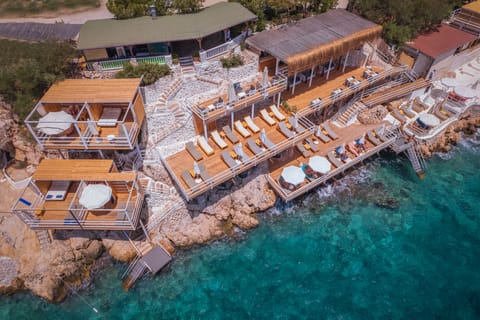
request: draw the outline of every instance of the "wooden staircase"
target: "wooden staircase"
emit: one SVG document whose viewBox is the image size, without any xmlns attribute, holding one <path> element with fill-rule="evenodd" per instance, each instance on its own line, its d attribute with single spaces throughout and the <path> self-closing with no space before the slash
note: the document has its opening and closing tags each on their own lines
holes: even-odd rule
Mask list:
<svg viewBox="0 0 480 320">
<path fill-rule="evenodd" d="M 429 86 L 432 81 L 421 78 L 413 82 L 408 83 L 393 87 L 371 95 L 361 100 L 366 106 L 371 107 L 394 100 L 405 96 L 411 93 L 416 90 Z"/>
<path fill-rule="evenodd" d="M 35 230 L 36 235 L 39 241 L 40 247 L 43 250 L 47 249 L 50 245 L 51 243 L 51 239 L 49 234 L 47 230 Z"/>
</svg>

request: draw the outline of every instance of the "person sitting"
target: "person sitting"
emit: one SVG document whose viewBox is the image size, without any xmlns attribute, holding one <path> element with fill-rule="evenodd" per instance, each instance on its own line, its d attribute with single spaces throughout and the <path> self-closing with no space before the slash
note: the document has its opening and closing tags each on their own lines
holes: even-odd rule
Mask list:
<svg viewBox="0 0 480 320">
<path fill-rule="evenodd" d="M 361 139 L 356 139 L 355 141 L 355 145 L 357 146 L 361 153 L 362 151 L 363 153 L 367 151 L 368 149 L 366 145 L 365 146 L 365 142 L 364 139 L 360 138 Z"/>
</svg>

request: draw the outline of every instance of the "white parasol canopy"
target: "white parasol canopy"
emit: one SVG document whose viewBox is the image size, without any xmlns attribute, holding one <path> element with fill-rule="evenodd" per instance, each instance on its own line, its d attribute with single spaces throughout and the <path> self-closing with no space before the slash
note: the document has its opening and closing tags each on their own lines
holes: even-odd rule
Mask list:
<svg viewBox="0 0 480 320">
<path fill-rule="evenodd" d="M 441 81 L 442 84 L 448 87 L 456 87 L 458 84 L 457 80 L 454 78 L 442 78 Z"/>
<path fill-rule="evenodd" d="M 314 156 L 309 159 L 308 165 L 312 168 L 313 171 L 318 172 L 322 174 L 324 174 L 328 173 L 331 169 L 331 164 L 325 157 L 319 156 Z"/>
<path fill-rule="evenodd" d="M 230 82 L 228 89 L 228 102 L 230 103 L 234 102 L 238 100 L 238 98 L 236 94 L 234 86 L 232 82 Z"/>
<path fill-rule="evenodd" d="M 109 186 L 102 184 L 89 184 L 83 190 L 79 200 L 79 203 L 87 209 L 97 209 L 103 207 L 111 198 L 112 194 L 112 190 Z"/>
<path fill-rule="evenodd" d="M 440 124 L 440 121 L 435 115 L 426 113 L 427 114 L 421 114 L 419 118 L 421 122 L 430 127 L 432 127 L 436 126 Z"/>
<path fill-rule="evenodd" d="M 477 93 L 476 90 L 473 89 L 465 86 L 459 86 L 454 89 L 454 90 L 456 94 L 464 98 L 468 99 L 476 97 Z"/>
<path fill-rule="evenodd" d="M 305 174 L 301 168 L 296 166 L 288 166 L 282 170 L 281 176 L 285 182 L 295 185 L 298 185 L 303 182 L 305 178 Z"/>
<path fill-rule="evenodd" d="M 59 111 L 57 112 L 50 112 L 38 120 L 37 128 L 45 134 L 50 135 L 54 135 L 59 134 L 69 129 L 72 124 L 74 120 L 73 116 L 64 111 Z"/>
<path fill-rule="evenodd" d="M 263 71 L 262 84 L 262 88 L 264 88 L 268 87 L 268 68 L 269 67 L 265 66 Z"/>
</svg>

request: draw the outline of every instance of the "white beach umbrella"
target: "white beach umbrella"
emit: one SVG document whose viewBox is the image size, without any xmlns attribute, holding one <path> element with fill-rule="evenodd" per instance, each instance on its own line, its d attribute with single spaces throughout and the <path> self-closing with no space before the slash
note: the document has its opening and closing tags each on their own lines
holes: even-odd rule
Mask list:
<svg viewBox="0 0 480 320">
<path fill-rule="evenodd" d="M 432 127 L 436 126 L 440 124 L 440 121 L 435 115 L 427 113 L 426 114 L 422 114 L 419 118 L 421 122 L 430 127 Z"/>
<path fill-rule="evenodd" d="M 331 169 L 331 164 L 325 157 L 319 156 L 314 156 L 309 159 L 308 165 L 312 168 L 313 171 L 318 172 L 322 174 L 324 174 L 328 173 Z"/>
<path fill-rule="evenodd" d="M 109 186 L 102 184 L 90 184 L 85 187 L 82 192 L 79 201 L 79 203 L 87 209 L 95 209 L 103 207 L 111 198 L 112 194 L 112 190 Z"/>
<path fill-rule="evenodd" d="M 236 94 L 234 86 L 232 82 L 230 82 L 228 89 L 228 99 L 229 103 L 230 103 L 234 102 L 238 100 L 238 98 Z"/>
<path fill-rule="evenodd" d="M 195 161 L 194 160 L 193 165 L 194 173 L 196 177 L 200 175 L 200 168 L 197 162 Z"/>
<path fill-rule="evenodd" d="M 288 166 L 282 170 L 281 176 L 285 182 L 295 185 L 298 185 L 303 182 L 305 178 L 305 174 L 301 168 L 296 166 Z"/>
<path fill-rule="evenodd" d="M 476 90 L 473 89 L 465 86 L 459 86 L 454 88 L 454 90 L 456 94 L 464 98 L 468 99 L 476 97 L 477 93 Z"/>
<path fill-rule="evenodd" d="M 73 116 L 64 111 L 59 111 L 57 112 L 50 112 L 46 114 L 46 115 L 39 119 L 37 127 L 39 129 L 44 133 L 48 135 L 60 134 L 66 130 L 71 126 L 74 121 Z"/>
<path fill-rule="evenodd" d="M 269 67 L 265 66 L 263 71 L 262 84 L 262 88 L 264 88 L 268 87 L 268 68 Z"/>
</svg>

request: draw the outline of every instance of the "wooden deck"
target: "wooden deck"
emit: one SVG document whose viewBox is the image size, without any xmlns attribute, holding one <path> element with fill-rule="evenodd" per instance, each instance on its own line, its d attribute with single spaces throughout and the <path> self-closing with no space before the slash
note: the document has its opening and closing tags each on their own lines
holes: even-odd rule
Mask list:
<svg viewBox="0 0 480 320">
<path fill-rule="evenodd" d="M 197 184 L 193 189 L 189 188 L 181 176 L 184 171 L 193 171 L 193 164 L 194 160 L 187 150 L 181 151 L 164 159 L 164 163 L 185 197 L 189 200 L 207 191 L 256 165 L 258 163 L 268 159 L 274 155 L 293 146 L 297 142 L 302 140 L 313 132 L 313 125 L 307 119 L 309 128 L 301 134 L 296 134 L 294 138 L 287 139 L 278 129 L 278 122 L 273 126 L 269 125 L 257 115 L 253 120 L 256 125 L 261 129 L 265 129 L 266 135 L 270 141 L 276 145 L 275 151 L 266 150 L 261 154 L 255 156 L 253 152 L 247 148 L 247 138 L 243 138 L 237 130 L 233 130 L 242 144 L 244 153 L 251 159 L 249 161 L 241 164 L 234 170 L 230 169 L 223 160 L 221 156 L 222 149 L 218 147 L 209 135 L 208 142 L 214 151 L 213 155 L 208 156 L 198 145 L 197 149 L 202 153 L 203 159 L 197 162 L 205 165 L 206 170 L 212 178 L 210 181 L 203 181 Z M 223 150 L 233 150 L 233 144 L 225 138 L 225 142 L 227 142 L 227 148 Z M 260 133 L 255 134 L 250 131 L 252 140 L 259 139 Z M 287 120 L 290 117 L 283 109 L 282 111 Z M 305 123 L 299 120 L 299 123 L 305 127 Z"/>
<path fill-rule="evenodd" d="M 299 167 L 303 164 L 307 164 L 309 159 L 302 156 L 298 150 L 293 149 L 287 154 L 278 159 L 273 159 L 269 164 L 270 173 L 268 177 L 269 183 L 279 196 L 285 201 L 290 201 L 321 184 L 334 176 L 344 172 L 348 168 L 376 154 L 393 143 L 395 139 L 391 139 L 376 146 L 367 139 L 365 139 L 368 151 L 356 157 L 351 151 L 347 151 L 348 156 L 351 160 L 345 163 L 341 166 L 337 168 L 332 163 L 330 172 L 325 175 L 318 178 L 310 180 L 306 178 L 302 184 L 292 192 L 280 186 L 279 178 L 284 168 L 291 165 Z M 382 124 L 365 125 L 355 124 L 345 128 L 338 128 L 330 124 L 334 132 L 338 134 L 338 139 L 325 143 L 319 141 L 318 146 L 320 150 L 317 152 L 310 151 L 312 156 L 317 155 L 322 156 L 328 159 L 327 154 L 338 146 L 352 142 L 360 137 L 365 133 L 382 125 Z"/>
</svg>

